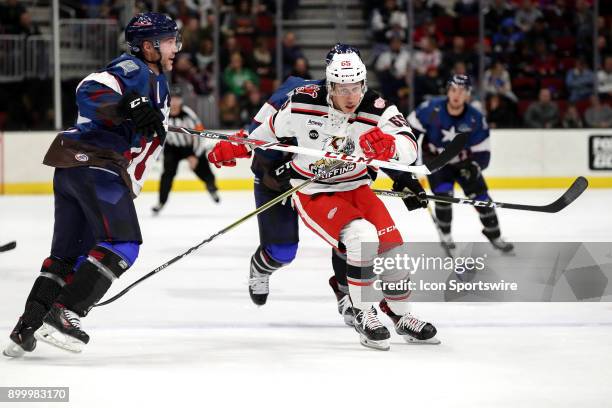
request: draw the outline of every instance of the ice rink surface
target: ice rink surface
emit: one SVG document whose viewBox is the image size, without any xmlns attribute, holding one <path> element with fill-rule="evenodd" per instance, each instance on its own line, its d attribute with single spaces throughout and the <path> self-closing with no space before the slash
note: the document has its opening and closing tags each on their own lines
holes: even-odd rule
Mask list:
<svg viewBox="0 0 612 408">
<path fill-rule="evenodd" d="M 115 303 L 92 311 L 83 323 L 92 340 L 81 355 L 70 354 L 40 343 L 35 352 L 20 360 L 0 359 L 0 386 L 70 386 L 70 404 L 13 404 L 17 407 L 35 406 L 114 407 L 353 407 L 612 407 L 612 303 L 416 303 L 413 308 L 414 314 L 437 325 L 442 345 L 407 345 L 393 333 L 390 352 L 375 351 L 360 346 L 356 331 L 343 325 L 327 280 L 332 275 L 329 246 L 302 226 L 298 259 L 272 276 L 269 303 L 258 309 L 249 299 L 247 285 L 249 258 L 258 243 L 256 221 L 250 220 L 150 279 Z M 254 209 L 251 192 L 222 192 L 222 205 L 215 205 L 205 193 L 173 194 L 159 218 L 151 216 L 150 208 L 156 201 L 156 195 L 144 194 L 136 200 L 145 242 L 136 265 L 111 287 L 109 295 Z M 24 301 L 50 246 L 53 217 L 52 196 L 0 196 L 0 243 L 17 240 L 18 248 L 0 255 L 0 333 L 3 345 L 23 308 Z M 612 191 L 592 189 L 560 214 L 544 214 L 499 210 L 503 235 L 512 241 L 612 241 Z M 387 198 L 386 202 L 406 241 L 434 241 L 438 237 L 426 211 L 408 213 L 398 199 Z M 483 241 L 476 212 L 468 206 L 455 206 L 454 236 L 456 241 Z M 562 192 L 558 190 L 492 191 L 495 200 L 539 204 L 551 202 Z"/>
</svg>

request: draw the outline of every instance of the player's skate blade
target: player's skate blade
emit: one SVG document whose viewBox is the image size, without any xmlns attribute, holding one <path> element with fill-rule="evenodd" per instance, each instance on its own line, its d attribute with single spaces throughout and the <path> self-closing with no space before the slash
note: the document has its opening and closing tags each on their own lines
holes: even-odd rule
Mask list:
<svg viewBox="0 0 612 408">
<path fill-rule="evenodd" d="M 7 345 L 3 351 L 3 355 L 7 357 L 13 358 L 17 358 L 21 357 L 25 354 L 25 350 L 19 345 L 13 341 L 11 339 L 8 345 Z"/>
<path fill-rule="evenodd" d="M 60 332 L 50 325 L 44 322 L 43 325 L 35 334 L 36 339 L 66 351 L 74 353 L 80 353 L 84 347 L 87 344 L 73 337 Z"/>
<path fill-rule="evenodd" d="M 383 351 L 387 351 L 390 349 L 390 345 L 389 340 L 374 340 L 368 339 L 365 335 L 361 334 L 360 335 L 360 342 L 363 346 L 374 349 Z"/>
<path fill-rule="evenodd" d="M 81 352 L 85 344 L 89 343 L 89 335 L 81 329 L 81 324 L 79 315 L 61 304 L 55 303 L 47 314 L 43 320 L 43 325 L 35 334 L 36 338 L 59 348 L 72 352 Z"/>
</svg>

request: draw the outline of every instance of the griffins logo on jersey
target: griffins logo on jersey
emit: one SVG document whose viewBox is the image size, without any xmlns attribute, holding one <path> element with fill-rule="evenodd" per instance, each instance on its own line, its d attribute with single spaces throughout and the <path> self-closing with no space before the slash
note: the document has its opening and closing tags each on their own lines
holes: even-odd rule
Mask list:
<svg viewBox="0 0 612 408">
<path fill-rule="evenodd" d="M 356 168 L 356 163 L 347 163 L 343 166 L 334 169 L 330 171 L 329 168 L 338 162 L 332 159 L 328 159 L 322 158 L 313 163 L 309 164 L 309 170 L 316 176 L 320 176 L 321 179 L 327 179 L 342 175 L 352 171 Z"/>
<path fill-rule="evenodd" d="M 305 94 L 309 95 L 313 98 L 316 98 L 318 95 L 319 90 L 320 92 L 320 86 L 312 84 L 311 85 L 307 85 L 300 87 L 296 88 L 294 91 L 295 94 Z"/>
</svg>

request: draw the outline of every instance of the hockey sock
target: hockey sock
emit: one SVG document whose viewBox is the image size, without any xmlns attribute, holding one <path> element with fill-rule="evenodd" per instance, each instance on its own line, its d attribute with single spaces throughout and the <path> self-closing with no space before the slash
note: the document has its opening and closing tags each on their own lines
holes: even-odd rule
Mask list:
<svg viewBox="0 0 612 408">
<path fill-rule="evenodd" d="M 483 234 L 491 239 L 499 238 L 501 234 L 499 226 L 498 218 L 494 208 L 475 207 L 479 214 L 480 220 L 483 226 Z"/>
<path fill-rule="evenodd" d="M 450 233 L 451 229 L 452 215 L 452 207 L 450 203 L 435 202 L 435 212 L 437 221 L 441 231 L 446 234 Z M 452 194 L 448 193 L 442 193 L 439 195 L 452 197 Z"/>
<path fill-rule="evenodd" d="M 251 267 L 256 271 L 262 274 L 271 274 L 285 265 L 285 264 L 277 261 L 269 255 L 265 249 L 259 246 L 251 258 Z"/>
<path fill-rule="evenodd" d="M 345 294 L 349 294 L 349 291 L 347 279 L 347 269 L 346 256 L 335 249 L 332 249 L 332 265 L 337 283 L 338 288 L 341 292 Z"/>
<path fill-rule="evenodd" d="M 42 320 L 44 316 L 49 310 L 59 294 L 61 289 L 72 276 L 73 263 L 62 260 L 52 256 L 45 259 L 41 268 L 40 274 L 35 281 L 27 299 L 24 312 L 22 316 L 25 322 L 36 329 L 42 325 Z"/>
<path fill-rule="evenodd" d="M 395 269 L 397 270 L 387 270 L 381 274 L 381 284 L 383 295 L 392 312 L 401 316 L 410 312 L 411 308 L 408 301 L 411 291 L 409 290 L 408 283 L 410 280 L 410 273 L 406 270 Z"/>
<path fill-rule="evenodd" d="M 89 256 L 79 267 L 76 272 L 72 283 L 65 286 L 58 297 L 57 302 L 75 312 L 82 317 L 86 316 L 89 311 L 104 295 L 111 286 L 112 281 L 120 277 L 133 263 L 133 259 L 126 258 L 105 245 L 97 245 L 89 252 Z"/>
</svg>

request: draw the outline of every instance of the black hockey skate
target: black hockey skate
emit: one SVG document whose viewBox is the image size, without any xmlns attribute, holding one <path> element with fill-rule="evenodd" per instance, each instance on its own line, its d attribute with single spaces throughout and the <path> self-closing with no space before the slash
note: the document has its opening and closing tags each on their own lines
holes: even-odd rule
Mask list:
<svg viewBox="0 0 612 408">
<path fill-rule="evenodd" d="M 212 200 L 216 203 L 220 203 L 220 197 L 217 191 L 218 190 L 209 190 L 209 194 L 210 194 Z"/>
<path fill-rule="evenodd" d="M 37 342 L 34 334 L 38 327 L 26 324 L 21 316 L 17 324 L 10 335 L 10 342 L 3 351 L 3 355 L 10 357 L 22 357 L 27 352 L 31 352 L 35 349 Z"/>
<path fill-rule="evenodd" d="M 390 350 L 389 342 L 390 334 L 388 330 L 378 319 L 376 309 L 372 306 L 366 310 L 362 310 L 358 309 L 353 306 L 352 308 L 354 315 L 354 328 L 359 333 L 361 344 L 367 347 L 385 351 Z"/>
<path fill-rule="evenodd" d="M 440 341 L 435 337 L 437 332 L 436 328 L 431 324 L 420 320 L 409 313 L 402 316 L 396 314 L 392 311 L 385 299 L 380 302 L 380 309 L 393 321 L 396 332 L 405 339 L 407 343 L 414 344 L 440 344 Z"/>
<path fill-rule="evenodd" d="M 158 204 L 153 207 L 152 206 L 152 211 L 154 216 L 159 215 L 164 206 L 164 204 Z"/>
<path fill-rule="evenodd" d="M 482 232 L 488 239 L 495 249 L 499 250 L 503 253 L 508 254 L 513 252 L 514 248 L 512 243 L 506 241 L 499 236 L 494 237 L 489 233 L 484 230 Z"/>
<path fill-rule="evenodd" d="M 258 271 L 251 265 L 250 269 L 249 284 L 249 292 L 251 300 L 257 305 L 260 306 L 264 305 L 266 303 L 269 292 L 269 281 L 271 274 L 266 273 L 262 273 Z"/>
<path fill-rule="evenodd" d="M 339 314 L 343 317 L 344 321 L 347 326 L 354 326 L 354 318 L 352 310 L 352 303 L 350 297 L 339 289 L 336 277 L 332 276 L 329 280 L 329 284 L 333 291 L 336 297 L 337 301 L 338 310 Z"/>
<path fill-rule="evenodd" d="M 61 349 L 76 353 L 81 352 L 84 345 L 89 342 L 89 335 L 81 329 L 80 317 L 74 312 L 68 309 L 61 304 L 55 303 L 47 314 L 43 320 L 43 326 L 37 331 L 35 335 L 38 340 L 43 341 Z"/>
</svg>

